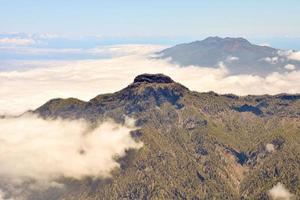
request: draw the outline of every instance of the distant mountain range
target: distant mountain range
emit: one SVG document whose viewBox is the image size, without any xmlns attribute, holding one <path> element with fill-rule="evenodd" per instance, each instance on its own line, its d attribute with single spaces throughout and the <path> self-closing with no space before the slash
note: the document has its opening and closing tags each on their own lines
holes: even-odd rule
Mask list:
<svg viewBox="0 0 300 200">
<path fill-rule="evenodd" d="M 300 69 L 300 61 L 297 61 L 288 59 L 284 50 L 276 49 L 271 47 L 252 44 L 244 38 L 231 38 L 209 37 L 203 40 L 184 44 L 180 44 L 157 53 L 159 58 L 171 58 L 171 62 L 179 64 L 183 66 L 195 65 L 199 66 L 217 68 L 222 61 L 225 64 L 232 74 L 246 74 L 265 75 L 272 72 L 283 72 L 296 69 Z"/>
<path fill-rule="evenodd" d="M 182 85 L 173 81 L 170 77 L 160 74 L 143 74 L 135 78 L 134 82 L 122 90 L 112 94 L 99 95 L 87 102 L 72 98 L 68 99 L 52 99 L 33 112 L 45 118 L 63 118 L 72 119 L 76 118 L 85 119 L 92 123 L 109 117 L 120 123 L 124 123 L 126 115 L 136 120 L 136 125 L 141 128 L 131 133 L 133 137 L 145 145 L 140 149 L 128 151 L 126 156 L 118 161 L 122 168 L 114 172 L 114 176 L 110 179 L 102 180 L 87 178 L 81 181 L 60 179 L 65 186 L 59 189 L 31 193 L 27 193 L 27 199 L 34 200 L 62 199 L 69 200 L 120 199 L 126 200 L 157 199 L 197 200 L 226 199 L 257 199 L 266 200 L 271 199 L 268 195 L 268 191 L 279 182 L 295 195 L 300 195 L 300 95 L 288 95 L 288 94 L 239 97 L 235 95 L 220 95 L 213 92 L 203 93 L 194 92 Z M 242 39 L 241 43 L 248 43 Z"/>
</svg>

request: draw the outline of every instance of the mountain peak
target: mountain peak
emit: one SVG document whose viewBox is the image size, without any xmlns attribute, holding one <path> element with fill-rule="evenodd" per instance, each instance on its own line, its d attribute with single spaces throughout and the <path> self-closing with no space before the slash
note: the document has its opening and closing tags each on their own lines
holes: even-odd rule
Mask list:
<svg viewBox="0 0 300 200">
<path fill-rule="evenodd" d="M 227 37 L 223 38 L 217 36 L 213 37 L 209 37 L 199 42 L 208 43 L 236 43 L 251 44 L 247 39 L 240 37 L 235 38 L 231 37 Z"/>
<path fill-rule="evenodd" d="M 223 62 L 231 74 L 248 74 L 264 76 L 274 72 L 286 72 L 286 70 L 283 66 L 293 63 L 298 70 L 300 67 L 300 61 L 292 61 L 283 56 L 278 53 L 279 49 L 253 44 L 246 39 L 241 37 L 220 37 L 216 36 L 214 37 L 207 37 L 206 39 L 199 41 L 195 41 L 188 43 L 182 43 L 160 51 L 157 58 L 163 59 L 167 59 L 173 63 L 177 64 L 184 67 L 192 65 L 195 66 L 213 68 L 219 68 L 219 63 Z"/>
<path fill-rule="evenodd" d="M 169 77 L 165 75 L 161 74 L 142 74 L 135 77 L 134 82 L 135 83 L 174 83 L 174 81 Z"/>
<path fill-rule="evenodd" d="M 208 41 L 206 42 L 213 41 L 219 41 L 223 39 L 223 38 L 216 36 L 212 36 L 208 37 L 201 41 Z"/>
</svg>

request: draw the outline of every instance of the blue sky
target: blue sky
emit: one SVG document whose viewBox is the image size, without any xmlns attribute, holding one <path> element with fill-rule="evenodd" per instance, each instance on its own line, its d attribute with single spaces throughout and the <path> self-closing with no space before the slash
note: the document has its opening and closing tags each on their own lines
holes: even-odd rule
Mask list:
<svg viewBox="0 0 300 200">
<path fill-rule="evenodd" d="M 43 58 L 47 59 L 54 58 L 48 55 L 40 54 L 30 57 L 28 52 L 37 52 L 29 48 L 52 49 L 89 49 L 105 45 L 134 44 L 155 44 L 172 46 L 181 43 L 204 39 L 209 36 L 234 37 L 244 37 L 254 44 L 266 44 L 276 48 L 300 50 L 300 0 L 185 0 L 153 0 L 149 1 L 133 0 L 50 0 L 0 0 L 0 60 L 17 59 L 38 59 Z M 79 55 L 77 51 L 74 58 L 95 58 L 85 54 Z M 65 59 L 60 50 L 53 56 L 57 59 Z M 68 59 L 73 58 L 68 54 Z"/>
<path fill-rule="evenodd" d="M 79 36 L 82 35 L 94 35 L 118 37 L 203 37 L 211 35 L 230 36 L 259 37 L 300 37 L 300 0 L 225 0 L 189 0 L 185 1 L 179 0 L 153 0 L 149 1 L 133 0 L 113 0 L 109 1 L 93 0 L 51 0 L 46 1 L 36 0 L 1 0 L 0 15 L 0 32 L 54 33 Z"/>
</svg>

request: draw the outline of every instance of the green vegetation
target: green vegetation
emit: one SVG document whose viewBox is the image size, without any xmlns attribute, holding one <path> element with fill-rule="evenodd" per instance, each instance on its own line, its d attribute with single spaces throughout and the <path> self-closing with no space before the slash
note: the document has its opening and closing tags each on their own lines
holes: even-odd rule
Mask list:
<svg viewBox="0 0 300 200">
<path fill-rule="evenodd" d="M 61 199 L 161 199 L 255 199 L 269 199 L 267 191 L 280 182 L 299 198 L 300 192 L 300 96 L 279 95 L 275 96 L 255 96 L 239 97 L 232 95 L 219 95 L 212 92 L 206 93 L 192 92 L 180 84 L 172 82 L 168 83 L 147 81 L 135 83 L 114 94 L 100 95 L 88 102 L 84 102 L 74 99 L 50 101 L 35 111 L 44 117 L 84 118 L 93 122 L 107 118 L 112 118 L 119 122 L 124 122 L 124 115 L 133 117 L 140 128 L 138 134 L 134 134 L 136 139 L 144 143 L 144 147 L 137 151 L 130 150 L 125 158 L 119 158 L 121 168 L 114 171 L 112 180 L 95 180 L 88 178 L 81 182 L 71 181 L 67 182 L 66 192 L 61 195 Z M 267 144 L 274 145 L 274 151 L 270 152 L 265 149 Z"/>
</svg>

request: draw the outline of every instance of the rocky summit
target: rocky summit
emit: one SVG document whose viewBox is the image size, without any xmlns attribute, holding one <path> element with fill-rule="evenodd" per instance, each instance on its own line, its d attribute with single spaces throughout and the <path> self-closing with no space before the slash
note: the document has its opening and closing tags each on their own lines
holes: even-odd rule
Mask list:
<svg viewBox="0 0 300 200">
<path fill-rule="evenodd" d="M 134 79 L 134 83 L 173 83 L 174 81 L 169 77 L 162 74 L 143 74 L 138 76 Z"/>
<path fill-rule="evenodd" d="M 143 147 L 138 150 L 129 150 L 124 158 L 116 158 L 120 164 L 120 168 L 113 171 L 113 176 L 108 179 L 95 179 L 91 176 L 79 181 L 66 179 L 62 177 L 56 181 L 63 183 L 64 187 L 53 190 L 49 189 L 41 194 L 28 194 L 31 199 L 63 199 L 68 200 L 121 199 L 125 200 L 156 199 L 210 200 L 215 199 L 258 199 L 265 200 L 270 199 L 269 190 L 278 183 L 282 184 L 296 197 L 300 195 L 300 95 L 291 95 L 287 94 L 254 96 L 237 96 L 232 94 L 220 95 L 213 92 L 203 93 L 194 92 L 175 82 L 170 77 L 160 74 L 144 74 L 134 78 L 134 83 L 116 93 L 99 95 L 87 102 L 72 98 L 51 100 L 33 112 L 45 118 L 83 118 L 93 123 L 108 118 L 112 119 L 120 123 L 124 123 L 126 116 L 134 118 L 136 125 L 139 129 L 132 132 L 132 138 L 143 143 Z"/>
</svg>

